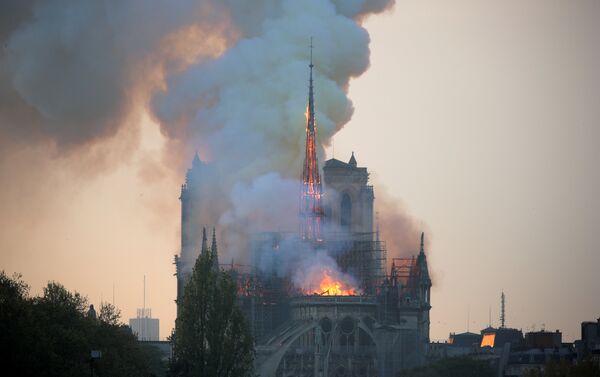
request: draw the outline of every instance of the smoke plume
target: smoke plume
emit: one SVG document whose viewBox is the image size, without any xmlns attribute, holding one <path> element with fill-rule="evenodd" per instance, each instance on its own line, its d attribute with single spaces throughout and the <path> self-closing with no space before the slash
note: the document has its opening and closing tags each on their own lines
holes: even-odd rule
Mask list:
<svg viewBox="0 0 600 377">
<path fill-rule="evenodd" d="M 392 258 L 404 258 L 412 256 L 418 253 L 420 246 L 420 236 L 421 232 L 425 232 L 425 247 L 427 248 L 429 244 L 430 234 L 423 224 L 418 224 L 415 218 L 413 218 L 400 200 L 389 197 L 390 196 L 383 186 L 376 185 L 378 188 L 376 194 L 377 215 L 381 239 L 386 242 L 388 265 L 391 264 Z"/>
<path fill-rule="evenodd" d="M 59 162 L 52 165 L 92 175 L 133 159 L 140 163 L 140 178 L 156 183 L 167 168 L 181 174 L 196 150 L 218 177 L 208 182 L 202 205 L 209 207 L 200 222 L 219 228 L 224 260 L 243 257 L 248 234 L 265 230 L 296 231 L 299 179 L 304 155 L 305 113 L 308 87 L 309 42 L 312 36 L 316 109 L 320 163 L 333 135 L 349 121 L 353 113 L 353 105 L 347 95 L 350 79 L 361 75 L 369 67 L 369 34 L 360 24 L 367 16 L 385 11 L 393 5 L 393 0 L 256 0 L 185 0 L 174 2 L 151 0 L 31 0 L 2 3 L 0 14 L 0 146 L 3 159 L 25 153 L 19 146 L 26 145 L 33 155 L 41 155 Z M 159 124 L 162 136 L 166 139 L 163 158 L 134 156 L 142 141 L 139 120 L 148 115 Z M 11 174 L 26 169 L 12 165 L 0 172 L 2 180 L 11 181 Z"/>
</svg>

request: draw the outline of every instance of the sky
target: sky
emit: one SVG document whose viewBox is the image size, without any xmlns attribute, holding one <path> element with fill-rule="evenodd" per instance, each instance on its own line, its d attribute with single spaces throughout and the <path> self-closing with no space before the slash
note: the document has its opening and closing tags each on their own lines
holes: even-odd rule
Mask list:
<svg viewBox="0 0 600 377">
<path fill-rule="evenodd" d="M 375 189 L 376 206 L 388 197 L 427 234 L 426 250 L 433 278 L 431 339 L 446 339 L 449 332 L 478 331 L 489 324 L 498 326 L 500 293 L 505 291 L 507 326 L 528 330 L 534 329 L 562 330 L 566 341 L 578 339 L 580 322 L 600 317 L 596 286 L 600 286 L 600 235 L 597 231 L 600 220 L 600 81 L 600 4 L 595 1 L 516 0 L 506 1 L 398 1 L 390 11 L 368 17 L 362 26 L 370 33 L 370 65 L 364 73 L 357 67 L 347 88 L 355 112 L 326 148 L 326 156 L 346 160 L 354 150 L 359 166 L 368 166 Z M 51 279 L 87 296 L 91 303 L 114 302 L 122 311 L 123 319 L 131 318 L 143 302 L 143 280 L 146 275 L 146 305 L 159 320 L 162 339 L 170 333 L 175 316 L 175 283 L 173 259 L 179 248 L 179 192 L 190 152 L 159 124 L 166 116 L 152 116 L 151 100 L 130 90 L 119 101 L 129 103 L 133 110 L 119 120 L 126 126 L 96 130 L 93 141 L 74 146 L 84 135 L 67 133 L 58 125 L 52 125 L 63 138 L 59 144 L 43 138 L 17 138 L 0 116 L 1 177 L 0 208 L 0 270 L 21 273 L 35 295 Z M 236 39 L 225 32 L 206 49 L 208 56 L 217 56 Z M 53 104 L 42 112 L 60 119 L 64 107 Z M 1 97 L 0 115 L 8 114 L 8 97 Z M 317 79 L 317 110 L 324 89 Z M 160 82 L 162 78 L 151 70 L 147 80 Z M 0 65 L 0 83 L 4 82 L 6 67 Z M 110 62 L 116 66 L 130 62 L 123 58 Z M 121 105 L 105 104 L 120 113 Z"/>
<path fill-rule="evenodd" d="M 600 283 L 600 234 L 600 168 L 600 43 L 600 4 L 593 1 L 460 1 L 399 1 L 392 13 L 370 19 L 366 25 L 371 37 L 372 65 L 366 73 L 351 84 L 350 95 L 357 107 L 352 121 L 335 137 L 335 156 L 347 158 L 353 150 L 360 165 L 368 166 L 376 183 L 381 185 L 423 223 L 430 236 L 429 259 L 434 278 L 432 296 L 432 339 L 444 339 L 450 331 L 480 330 L 488 325 L 490 308 L 493 326 L 499 323 L 500 291 L 505 291 L 507 326 L 524 329 L 561 329 L 568 340 L 578 339 L 580 322 L 600 317 L 600 302 L 595 293 Z"/>
</svg>

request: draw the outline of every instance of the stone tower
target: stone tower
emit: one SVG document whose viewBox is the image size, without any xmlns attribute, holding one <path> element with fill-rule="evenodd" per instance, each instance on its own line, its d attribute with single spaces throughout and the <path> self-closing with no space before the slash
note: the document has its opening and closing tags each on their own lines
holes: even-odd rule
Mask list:
<svg viewBox="0 0 600 377">
<path fill-rule="evenodd" d="M 181 247 L 179 255 L 175 256 L 175 260 L 177 280 L 177 299 L 181 296 L 185 284 L 191 275 L 192 269 L 197 258 L 203 249 L 208 249 L 206 233 L 203 229 L 208 223 L 216 223 L 218 212 L 217 204 L 213 201 L 208 201 L 204 198 L 214 198 L 223 194 L 219 192 L 220 185 L 219 177 L 212 165 L 203 162 L 196 153 L 193 159 L 191 167 L 187 170 L 185 183 L 181 187 L 180 199 L 181 203 Z M 215 236 L 213 231 L 213 242 L 215 242 Z"/>
<path fill-rule="evenodd" d="M 332 231 L 348 231 L 358 233 L 374 233 L 373 220 L 373 207 L 374 199 L 373 186 L 368 184 L 369 174 L 366 167 L 359 167 L 353 152 L 350 160 L 346 163 L 336 159 L 331 159 L 326 162 L 323 169 L 323 174 L 327 195 L 327 199 L 325 207 L 326 215 Z"/>
</svg>

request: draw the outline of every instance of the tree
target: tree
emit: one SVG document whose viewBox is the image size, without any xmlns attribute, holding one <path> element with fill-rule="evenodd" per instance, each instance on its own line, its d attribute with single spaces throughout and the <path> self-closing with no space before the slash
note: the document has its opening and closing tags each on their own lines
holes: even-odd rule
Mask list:
<svg viewBox="0 0 600 377">
<path fill-rule="evenodd" d="M 21 275 L 14 275 L 11 279 L 2 271 L 0 274 L 0 361 L 3 370 L 10 370 L 19 365 L 28 362 L 27 357 L 31 343 L 25 340 L 32 330 L 26 325 L 31 322 L 31 306 L 27 299 L 29 288 L 21 279 Z"/>
<path fill-rule="evenodd" d="M 127 326 L 119 322 L 119 311 L 111 305 L 101 305 L 99 320 L 86 317 L 87 299 L 76 292 L 70 292 L 58 283 L 50 282 L 40 297 L 28 297 L 28 286 L 22 281 L 19 275 L 10 278 L 0 270 L 0 360 L 4 376 L 84 376 L 90 373 L 90 353 L 92 349 L 102 351 L 102 358 L 96 362 L 96 376 L 148 376 L 151 366 L 151 356 L 148 351 L 140 346 Z"/>
<path fill-rule="evenodd" d="M 466 357 L 454 357 L 440 360 L 427 365 L 404 371 L 399 374 L 399 377 L 494 377 L 496 374 L 492 367 L 485 361 L 477 360 Z"/>
<path fill-rule="evenodd" d="M 600 377 L 600 367 L 590 359 L 585 359 L 574 364 L 565 360 L 555 361 L 551 360 L 545 364 L 543 371 L 539 368 L 535 368 L 531 369 L 524 374 L 524 377 Z"/>
<path fill-rule="evenodd" d="M 101 322 L 106 324 L 115 326 L 120 324 L 120 318 L 121 314 L 120 310 L 113 305 L 109 303 L 102 303 L 101 305 L 100 312 L 98 318 Z"/>
<path fill-rule="evenodd" d="M 219 270 L 213 262 L 214 256 L 209 252 L 204 252 L 197 258 L 190 280 L 186 285 L 179 309 L 175 332 L 172 337 L 174 355 L 171 367 L 172 375 L 181 377 L 194 376 L 229 377 L 251 376 L 253 372 L 253 342 L 249 327 L 237 303 L 237 285 L 230 274 Z"/>
</svg>

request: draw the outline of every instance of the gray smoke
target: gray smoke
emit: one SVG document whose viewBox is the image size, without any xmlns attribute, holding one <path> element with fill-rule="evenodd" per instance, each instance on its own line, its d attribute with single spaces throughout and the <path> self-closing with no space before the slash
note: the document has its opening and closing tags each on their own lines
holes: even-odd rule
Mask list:
<svg viewBox="0 0 600 377">
<path fill-rule="evenodd" d="M 354 108 L 347 94 L 350 79 L 361 75 L 369 66 L 369 34 L 360 24 L 364 18 L 393 6 L 393 0 L 222 0 L 183 0 L 175 2 L 151 0 L 32 0 L 1 3 L 0 16 L 0 140 L 14 152 L 17 141 L 31 146 L 37 143 L 69 163 L 93 171 L 89 158 L 105 160 L 105 167 L 124 159 L 140 140 L 135 120 L 146 110 L 159 122 L 162 132 L 168 139 L 167 158 L 172 169 L 181 169 L 184 161 L 190 161 L 196 149 L 219 175 L 205 197 L 208 207 L 201 223 L 217 226 L 221 231 L 223 258 L 239 257 L 250 233 L 265 230 L 296 231 L 299 179 L 304 151 L 305 113 L 308 85 L 309 41 L 312 36 L 314 45 L 316 111 L 320 164 L 332 136 L 350 120 Z M 118 153 L 102 144 L 107 140 L 117 140 Z"/>
<path fill-rule="evenodd" d="M 378 221 L 381 239 L 385 241 L 387 250 L 388 264 L 389 266 L 394 258 L 406 258 L 417 254 L 420 247 L 420 236 L 421 232 L 425 232 L 425 242 L 426 252 L 429 253 L 429 248 L 430 233 L 424 224 L 419 224 L 400 200 L 391 198 L 383 186 L 376 185 L 376 204 Z"/>
<path fill-rule="evenodd" d="M 28 141 L 46 139 L 56 143 L 63 151 L 113 136 L 123 126 L 134 108 L 144 102 L 159 83 L 166 66 L 181 60 L 185 55 L 168 44 L 170 37 L 196 26 L 196 33 L 221 35 L 227 40 L 222 26 L 226 25 L 227 12 L 221 12 L 218 6 L 209 2 L 190 0 L 183 0 L 176 3 L 153 0 L 104 1 L 90 0 L 47 0 L 43 1 L 3 1 L 0 10 L 2 25 L 0 29 L 2 45 L 0 57 L 0 133 L 4 136 Z"/>
<path fill-rule="evenodd" d="M 329 19 L 357 19 L 390 6 L 390 1 L 297 2 L 270 0 L 259 1 L 225 0 L 182 0 L 175 2 L 151 0 L 21 0 L 0 2 L 0 99 L 0 131 L 4 136 L 26 140 L 50 139 L 64 149 L 114 136 L 135 107 L 145 102 L 156 88 L 162 86 L 164 77 L 185 67 L 191 62 L 200 62 L 232 45 L 239 46 L 255 38 L 269 42 L 268 32 L 277 34 L 277 26 L 268 24 L 288 20 L 291 12 L 298 12 L 298 18 L 307 18 L 305 25 L 296 23 L 297 30 L 312 31 L 319 25 L 323 34 L 328 32 L 327 25 L 312 23 L 309 17 L 312 10 L 316 20 L 323 20 L 324 8 L 330 9 Z M 363 54 L 354 58 L 355 65 L 350 72 L 340 71 L 337 77 L 340 83 L 347 82 L 347 76 L 361 73 L 367 65 L 367 57 Z M 365 41 L 358 41 L 351 35 L 353 42 L 366 50 L 366 32 L 357 26 Z M 307 43 L 304 39 L 298 47 L 304 50 Z M 169 88 L 169 96 L 174 96 L 174 90 Z M 330 43 L 322 40 L 323 47 Z M 340 68 L 331 64 L 330 69 Z"/>
</svg>

